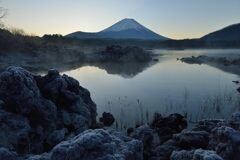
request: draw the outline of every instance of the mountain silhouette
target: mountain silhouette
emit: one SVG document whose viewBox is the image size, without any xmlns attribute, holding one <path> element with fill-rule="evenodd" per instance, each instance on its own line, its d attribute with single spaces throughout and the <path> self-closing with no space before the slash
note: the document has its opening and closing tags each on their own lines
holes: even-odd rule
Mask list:
<svg viewBox="0 0 240 160">
<path fill-rule="evenodd" d="M 232 25 L 231 25 L 222 29 L 211 33 L 206 35 L 200 39 L 207 41 L 240 41 L 240 23 Z"/>
<path fill-rule="evenodd" d="M 66 35 L 68 37 L 84 39 L 92 39 L 96 38 L 96 39 L 100 38 L 113 39 L 134 39 L 153 40 L 167 40 L 169 39 L 156 33 L 145 27 L 133 19 L 128 19 L 126 18 L 103 30 L 99 32 L 94 33 L 84 32 L 79 32 L 81 31 L 76 32 Z"/>
</svg>

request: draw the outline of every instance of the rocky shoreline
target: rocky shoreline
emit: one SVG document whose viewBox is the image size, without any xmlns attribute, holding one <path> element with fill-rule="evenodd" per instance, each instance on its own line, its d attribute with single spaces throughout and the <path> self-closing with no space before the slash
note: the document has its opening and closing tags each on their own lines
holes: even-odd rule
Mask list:
<svg viewBox="0 0 240 160">
<path fill-rule="evenodd" d="M 22 68 L 16 67 L 9 67 L 0 74 L 0 160 L 90 160 L 94 159 L 99 160 L 141 160 L 145 159 L 156 160 L 240 160 L 240 112 L 234 113 L 229 120 L 218 119 L 214 120 L 203 120 L 199 122 L 192 128 L 187 128 L 187 122 L 183 116 L 179 114 L 172 114 L 167 117 L 162 117 L 160 114 L 156 114 L 153 121 L 149 124 L 144 124 L 135 128 L 129 128 L 127 134 L 103 127 L 104 125 L 108 126 L 112 124 L 114 119 L 111 114 L 105 113 L 101 119 L 101 123 L 96 121 L 96 105 L 92 100 L 88 90 L 80 86 L 79 82 L 72 78 L 66 75 L 60 75 L 57 70 L 49 70 L 48 74 L 44 76 L 35 75 Z"/>
</svg>

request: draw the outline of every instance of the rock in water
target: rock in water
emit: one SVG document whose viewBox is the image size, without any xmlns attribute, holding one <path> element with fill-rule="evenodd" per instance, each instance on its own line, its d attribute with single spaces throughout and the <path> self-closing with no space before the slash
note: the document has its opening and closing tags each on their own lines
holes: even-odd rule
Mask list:
<svg viewBox="0 0 240 160">
<path fill-rule="evenodd" d="M 105 111 L 102 115 L 102 117 L 100 117 L 99 121 L 100 119 L 100 123 L 101 121 L 104 125 L 105 126 L 110 126 L 114 123 L 115 119 L 111 113 L 107 113 Z"/>
<path fill-rule="evenodd" d="M 49 150 L 55 145 L 66 138 L 69 134 L 74 135 L 95 125 L 96 121 L 96 106 L 90 97 L 90 93 L 85 89 L 81 87 L 77 81 L 72 78 L 65 75 L 61 76 L 56 70 L 50 70 L 46 76 L 36 76 L 24 69 L 19 67 L 9 67 L 0 74 L 0 103 L 0 146 L 16 151 L 19 155 L 42 153 Z"/>
</svg>

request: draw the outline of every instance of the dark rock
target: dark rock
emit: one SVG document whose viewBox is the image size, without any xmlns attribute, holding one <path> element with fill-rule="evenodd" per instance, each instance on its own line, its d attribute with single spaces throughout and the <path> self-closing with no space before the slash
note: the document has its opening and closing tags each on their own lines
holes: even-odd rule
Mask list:
<svg viewBox="0 0 240 160">
<path fill-rule="evenodd" d="M 142 126 L 141 126 L 135 129 L 136 130 L 132 133 L 131 137 L 142 141 L 144 149 L 144 159 L 147 159 L 152 153 L 153 142 L 154 136 L 154 132 L 148 125 L 144 125 Z"/>
<path fill-rule="evenodd" d="M 175 151 L 173 152 L 170 158 L 172 160 L 224 160 L 218 155 L 217 155 L 215 151 L 208 150 L 196 149 L 198 150 L 194 150 L 188 151 L 187 150 Z"/>
<path fill-rule="evenodd" d="M 196 149 L 193 156 L 193 160 L 222 160 L 224 159 L 215 153 L 217 152 L 208 150 L 197 149 L 197 151 Z"/>
<path fill-rule="evenodd" d="M 240 92 L 240 87 L 236 90 L 239 92 Z"/>
<path fill-rule="evenodd" d="M 226 124 L 226 121 L 222 119 L 214 119 L 210 120 L 207 119 L 203 120 L 202 120 L 197 123 L 192 130 L 197 131 L 202 131 L 211 132 L 212 130 L 213 129 L 218 126 L 220 127 L 221 126 L 224 124 Z"/>
<path fill-rule="evenodd" d="M 15 152 L 12 152 L 5 148 L 2 148 L 1 146 L 0 151 L 0 160 L 20 160 Z"/>
<path fill-rule="evenodd" d="M 167 141 L 161 145 L 160 145 L 153 149 L 153 154 L 152 152 L 151 160 L 169 160 L 171 155 L 173 151 L 177 151 L 181 149 L 179 148 L 174 140 L 171 139 Z"/>
<path fill-rule="evenodd" d="M 28 160 L 52 160 L 50 158 L 50 154 L 46 153 L 39 155 L 32 155 L 27 158 L 24 159 Z"/>
<path fill-rule="evenodd" d="M 75 113 L 82 116 L 83 118 L 87 120 L 85 125 L 87 128 L 96 124 L 96 107 L 95 103 L 91 100 L 89 91 L 85 89 L 80 86 L 78 81 L 66 75 L 61 76 L 58 72 L 59 71 L 51 70 L 50 71 L 46 76 L 42 77 L 36 77 L 36 80 L 39 88 L 42 94 L 45 98 L 49 99 L 54 102 L 57 106 L 59 110 L 63 110 L 70 113 Z"/>
<path fill-rule="evenodd" d="M 67 134 L 67 129 L 62 129 L 60 130 L 56 130 L 47 137 L 46 141 L 46 145 L 50 148 L 51 148 L 59 143 L 64 140 L 65 136 L 66 132 Z"/>
<path fill-rule="evenodd" d="M 172 135 L 180 132 L 184 129 L 187 128 L 187 122 L 185 118 L 182 115 L 178 114 L 172 114 L 167 117 L 163 118 L 160 114 L 156 113 L 153 122 L 151 123 L 151 127 L 156 130 L 159 135 L 161 142 L 164 142 L 169 139 L 172 138 Z"/>
<path fill-rule="evenodd" d="M 0 110 L 0 146 L 10 149 L 14 149 L 15 150 L 19 153 L 24 153 L 28 152 L 29 149 L 30 151 L 30 137 L 29 137 L 31 130 L 31 128 L 27 119 L 20 115 L 15 114 L 6 112 L 7 111 Z"/>
<path fill-rule="evenodd" d="M 50 70 L 46 76 L 36 76 L 20 67 L 10 67 L 0 74 L 0 141 L 0 145 L 15 151 L 20 155 L 33 154 L 39 154 L 49 150 L 70 135 L 74 135 L 91 127 L 96 124 L 96 106 L 92 100 L 91 100 L 89 91 L 81 87 L 77 81 L 72 78 L 65 75 L 61 76 L 57 70 Z"/>
<path fill-rule="evenodd" d="M 193 151 L 182 150 L 180 151 L 173 151 L 171 155 L 170 160 L 192 160 L 193 159 L 194 151 L 192 150 Z"/>
<path fill-rule="evenodd" d="M 134 128 L 128 128 L 127 130 L 127 134 L 128 136 L 132 136 L 132 135 L 134 132 Z"/>
<path fill-rule="evenodd" d="M 102 115 L 102 117 L 100 117 L 99 121 L 100 119 L 100 123 L 101 121 L 104 125 L 105 126 L 110 126 L 114 123 L 115 119 L 111 113 L 107 113 L 105 111 Z"/>
<path fill-rule="evenodd" d="M 38 125 L 42 125 L 46 128 L 54 128 L 54 122 L 56 118 L 56 106 L 50 101 L 42 97 L 35 80 L 31 73 L 21 68 L 17 67 L 9 67 L 6 71 L 2 72 L 0 76 L 0 98 L 5 102 L 6 106 L 6 110 L 15 113 L 21 114 L 27 117 L 32 127 L 36 127 Z"/>
<path fill-rule="evenodd" d="M 209 133 L 208 133 L 204 131 L 191 131 L 185 130 L 178 134 L 175 134 L 173 137 L 173 138 L 176 142 L 178 146 L 182 149 L 202 148 L 206 148 L 208 146 L 209 138 Z"/>
<path fill-rule="evenodd" d="M 235 112 L 237 113 L 233 113 L 229 121 L 229 125 L 233 128 L 239 131 L 240 131 L 240 112 Z"/>
<path fill-rule="evenodd" d="M 121 133 L 113 131 L 108 131 L 101 129 L 95 130 L 88 130 L 69 140 L 61 143 L 54 147 L 52 151 L 51 160 L 58 160 L 62 159 L 75 160 L 90 160 L 98 158 L 99 159 L 122 159 L 131 160 L 135 159 L 142 160 L 143 158 L 143 149 L 141 141 L 126 137 Z"/>
<path fill-rule="evenodd" d="M 219 154 L 223 159 L 228 160 L 239 160 L 240 158 L 240 132 L 232 128 L 226 126 L 222 126 L 220 127 L 216 127 L 212 132 L 212 134 L 210 138 L 209 147 L 215 150 L 216 150 L 217 154 Z"/>
</svg>

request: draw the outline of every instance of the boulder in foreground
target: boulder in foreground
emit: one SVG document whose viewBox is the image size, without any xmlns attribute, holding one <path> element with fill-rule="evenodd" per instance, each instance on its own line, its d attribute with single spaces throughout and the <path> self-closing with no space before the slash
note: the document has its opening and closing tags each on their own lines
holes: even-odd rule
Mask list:
<svg viewBox="0 0 240 160">
<path fill-rule="evenodd" d="M 0 74 L 0 135 L 0 146 L 16 151 L 19 155 L 32 154 L 37 154 L 45 152 L 49 150 L 57 144 L 68 137 L 70 135 L 75 135 L 95 125 L 96 121 L 96 106 L 90 97 L 90 92 L 79 85 L 78 81 L 66 75 L 61 75 L 55 70 L 50 70 L 46 76 L 36 76 L 24 69 L 19 67 L 9 67 Z"/>
</svg>

